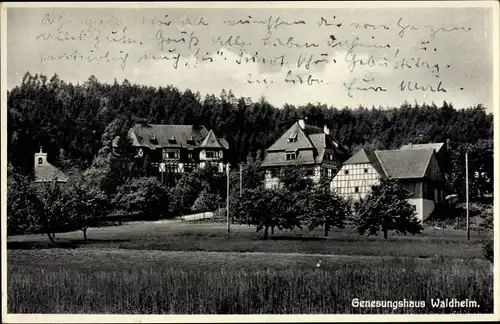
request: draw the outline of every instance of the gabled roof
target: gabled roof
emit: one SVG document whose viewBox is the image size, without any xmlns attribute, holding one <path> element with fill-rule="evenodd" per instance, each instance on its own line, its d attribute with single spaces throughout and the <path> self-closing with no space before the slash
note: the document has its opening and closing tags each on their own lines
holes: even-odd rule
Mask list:
<svg viewBox="0 0 500 324">
<path fill-rule="evenodd" d="M 434 153 L 434 149 L 419 149 L 417 150 L 385 150 L 375 151 L 374 153 L 378 160 L 384 172 L 385 176 L 398 179 L 407 179 L 424 178 L 432 157 Z"/>
<path fill-rule="evenodd" d="M 379 160 L 375 154 L 374 151 L 367 149 L 362 148 L 344 163 L 345 164 L 363 164 L 367 163 L 371 164 L 378 173 L 382 176 L 386 176 L 386 175 L 381 165 Z"/>
<path fill-rule="evenodd" d="M 445 143 L 428 143 L 426 144 L 408 144 L 401 146 L 400 150 L 404 150 L 421 149 L 433 149 L 437 152 L 438 152 L 444 147 Z"/>
<path fill-rule="evenodd" d="M 293 164 L 298 162 L 293 160 L 289 161 L 284 160 L 284 152 L 300 151 L 301 159 L 299 164 L 318 164 L 323 162 L 325 150 L 328 148 L 332 149 L 334 153 L 340 161 L 344 161 L 344 157 L 348 155 L 348 150 L 337 141 L 330 135 L 325 134 L 323 128 L 309 125 L 305 125 L 303 130 L 297 121 L 277 140 L 267 150 L 263 161 L 262 166 L 266 166 L 288 164 Z M 315 150 L 317 154 L 313 156 L 312 151 Z M 293 141 L 289 141 L 289 138 L 293 138 Z M 306 154 L 305 151 L 312 152 Z"/>
<path fill-rule="evenodd" d="M 358 151 L 343 164 L 358 164 L 371 163 L 374 161 L 369 158 L 367 149 L 365 149 L 363 148 Z"/>
<path fill-rule="evenodd" d="M 200 146 L 209 133 L 205 127 L 201 125 L 176 125 L 154 124 L 135 124 L 130 130 L 129 134 L 132 139 L 134 146 L 143 146 L 151 148 L 172 147 L 186 147 L 188 148 Z M 223 139 L 218 139 L 219 144 L 228 149 L 227 141 Z"/>
<path fill-rule="evenodd" d="M 307 135 L 305 131 L 300 126 L 298 123 L 294 123 L 277 141 L 267 149 L 268 152 L 275 151 L 281 151 L 286 150 L 291 148 L 293 149 L 297 148 L 302 149 L 310 149 L 314 147 Z M 289 137 L 295 137 L 295 140 L 293 142 L 289 142 Z"/>
<path fill-rule="evenodd" d="M 199 146 L 199 147 L 208 148 L 223 148 L 228 149 L 228 145 L 226 141 L 222 139 L 217 138 L 212 130 L 210 130 L 208 134 Z"/>
<path fill-rule="evenodd" d="M 34 170 L 35 180 L 35 182 L 52 181 L 54 180 L 64 182 L 68 181 L 68 176 L 63 172 L 56 167 L 51 164 L 47 162 L 44 163 L 44 164 L 36 166 Z"/>
</svg>

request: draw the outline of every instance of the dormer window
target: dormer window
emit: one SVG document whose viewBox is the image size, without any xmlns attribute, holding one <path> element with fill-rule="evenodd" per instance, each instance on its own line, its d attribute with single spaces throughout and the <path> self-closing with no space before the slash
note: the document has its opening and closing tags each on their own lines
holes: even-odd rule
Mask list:
<svg viewBox="0 0 500 324">
<path fill-rule="evenodd" d="M 154 144 L 158 144 L 158 141 L 156 136 L 155 133 L 151 139 L 150 137 L 150 143 Z"/>
<path fill-rule="evenodd" d="M 40 158 L 38 158 L 38 164 L 43 164 L 43 160 L 40 156 Z"/>
<path fill-rule="evenodd" d="M 192 136 L 188 136 L 187 139 L 187 143 L 192 144 L 194 144 L 194 140 Z"/>
<path fill-rule="evenodd" d="M 170 136 L 168 139 L 169 143 L 175 143 L 176 141 L 174 136 Z"/>
<path fill-rule="evenodd" d="M 288 141 L 291 142 L 295 142 L 297 138 L 297 132 L 295 131 L 289 136 Z"/>
<path fill-rule="evenodd" d="M 296 160 L 296 153 L 286 153 L 286 160 Z"/>
</svg>

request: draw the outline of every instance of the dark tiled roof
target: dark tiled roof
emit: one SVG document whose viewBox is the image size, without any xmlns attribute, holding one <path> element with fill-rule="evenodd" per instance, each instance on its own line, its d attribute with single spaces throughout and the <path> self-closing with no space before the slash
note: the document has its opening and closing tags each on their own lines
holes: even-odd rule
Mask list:
<svg viewBox="0 0 500 324">
<path fill-rule="evenodd" d="M 55 180 L 64 182 L 68 180 L 68 176 L 63 172 L 56 167 L 47 162 L 46 162 L 42 165 L 35 166 L 34 172 L 35 174 L 35 181 L 38 182 L 47 181 L 51 181 Z"/>
<path fill-rule="evenodd" d="M 434 149 L 420 149 L 416 150 L 382 150 L 374 152 L 386 176 L 398 179 L 402 179 L 423 178 L 425 175 L 429 165 L 429 163 L 434 153 Z"/>
<path fill-rule="evenodd" d="M 298 123 L 294 123 L 275 143 L 268 148 L 267 152 L 276 151 L 283 151 L 289 149 L 311 149 L 314 147 L 303 129 L 299 125 Z M 297 137 L 294 142 L 289 142 L 288 139 L 293 135 Z"/>
<path fill-rule="evenodd" d="M 153 124 L 136 124 L 131 129 L 133 145 L 138 146 L 144 146 L 152 148 L 163 147 L 183 147 L 192 148 L 200 146 L 209 133 L 204 126 L 186 125 L 175 125 Z M 220 145 L 228 149 L 227 141 L 224 139 L 217 139 Z"/>
<path fill-rule="evenodd" d="M 285 152 L 290 152 L 299 151 L 300 160 L 300 164 L 318 164 L 323 162 L 324 154 L 326 148 L 331 148 L 336 156 L 336 158 L 342 162 L 348 154 L 348 151 L 330 135 L 325 135 L 323 128 L 309 125 L 305 125 L 303 130 L 297 121 L 272 145 L 268 148 L 262 164 L 263 167 L 268 166 L 292 164 L 296 164 L 298 162 L 293 160 L 287 162 Z M 296 139 L 292 143 L 288 140 L 292 137 Z M 317 155 L 313 156 L 313 149 L 316 149 Z"/>
<path fill-rule="evenodd" d="M 438 152 L 443 148 L 445 143 L 428 143 L 426 144 L 408 144 L 401 146 L 400 150 L 424 149 L 433 149 L 437 152 Z"/>
</svg>

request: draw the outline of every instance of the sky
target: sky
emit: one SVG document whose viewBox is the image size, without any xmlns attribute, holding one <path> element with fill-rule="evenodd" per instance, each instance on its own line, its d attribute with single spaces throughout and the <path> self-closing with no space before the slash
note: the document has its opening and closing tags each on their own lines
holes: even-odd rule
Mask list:
<svg viewBox="0 0 500 324">
<path fill-rule="evenodd" d="M 56 73 L 65 82 L 84 83 L 92 74 L 101 82 L 121 82 L 126 79 L 133 83 L 155 86 L 173 85 L 182 91 L 188 88 L 195 92 L 219 95 L 222 89 L 230 90 L 238 97 L 249 97 L 256 101 L 263 95 L 272 105 L 281 106 L 286 103 L 297 105 L 320 102 L 335 107 L 380 106 L 385 107 L 398 106 L 405 101 L 411 103 L 452 102 L 457 109 L 482 104 L 491 113 L 493 108 L 493 10 L 489 8 L 366 8 L 300 8 L 262 9 L 182 8 L 128 9 L 106 8 L 9 8 L 7 14 L 7 81 L 9 90 L 20 84 L 25 73 L 43 74 L 49 77 Z"/>
</svg>

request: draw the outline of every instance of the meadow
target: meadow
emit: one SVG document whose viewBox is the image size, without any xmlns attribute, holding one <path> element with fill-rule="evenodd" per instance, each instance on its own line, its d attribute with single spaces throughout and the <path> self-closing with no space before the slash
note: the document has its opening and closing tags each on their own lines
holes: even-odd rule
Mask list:
<svg viewBox="0 0 500 324">
<path fill-rule="evenodd" d="M 463 231 L 446 230 L 445 234 L 428 229 L 420 236 L 389 234 L 389 241 L 379 237 L 361 237 L 351 229 L 335 230 L 325 239 L 320 231 L 277 232 L 268 240 L 262 240 L 262 234 L 247 226 L 233 225 L 231 233 L 226 233 L 224 224 L 165 222 L 146 222 L 89 230 L 89 243 L 83 243 L 79 232 L 57 234 L 58 248 L 50 248 L 45 237 L 38 235 L 16 236 L 8 238 L 8 313 L 118 313 L 141 314 L 281 314 L 286 313 L 317 314 L 338 313 L 345 314 L 370 313 L 491 313 L 493 309 L 493 284 L 491 264 L 482 257 L 481 233 L 473 232 L 471 241 L 467 242 Z M 425 301 L 424 308 L 356 308 L 351 305 L 353 297 L 365 300 L 402 300 Z M 433 308 L 431 298 L 450 298 L 475 300 L 479 306 L 474 308 Z M 322 260 L 319 270 L 315 265 Z"/>
</svg>

